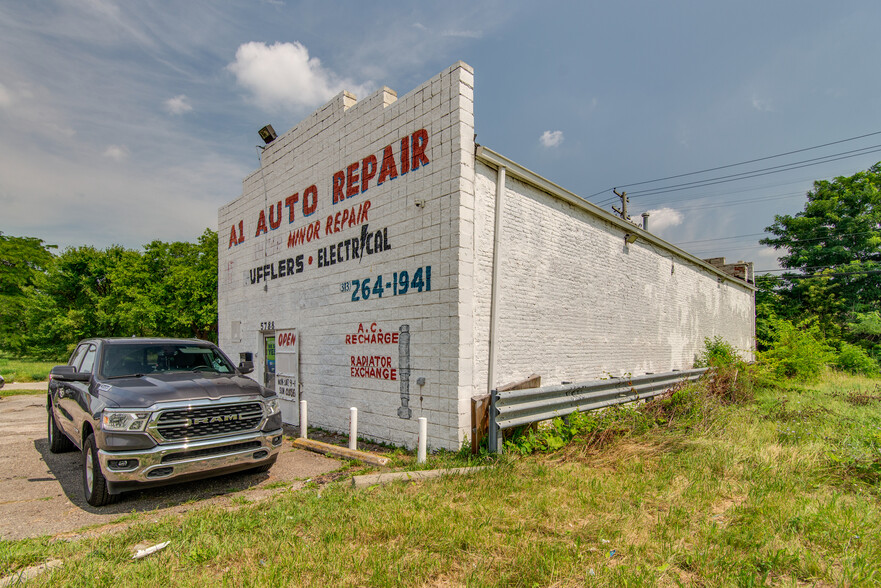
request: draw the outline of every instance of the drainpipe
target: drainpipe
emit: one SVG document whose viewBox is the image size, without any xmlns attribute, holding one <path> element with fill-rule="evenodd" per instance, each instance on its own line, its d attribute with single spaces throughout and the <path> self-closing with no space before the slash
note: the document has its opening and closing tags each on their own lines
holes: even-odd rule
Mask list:
<svg viewBox="0 0 881 588">
<path fill-rule="evenodd" d="M 499 302 L 500 291 L 499 284 L 500 258 L 500 237 L 502 224 L 501 222 L 506 180 L 506 167 L 499 166 L 497 173 L 497 187 L 494 220 L 493 256 L 492 267 L 491 298 L 489 342 L 487 391 L 491 394 L 495 386 L 496 350 L 496 340 L 498 328 Z"/>
</svg>

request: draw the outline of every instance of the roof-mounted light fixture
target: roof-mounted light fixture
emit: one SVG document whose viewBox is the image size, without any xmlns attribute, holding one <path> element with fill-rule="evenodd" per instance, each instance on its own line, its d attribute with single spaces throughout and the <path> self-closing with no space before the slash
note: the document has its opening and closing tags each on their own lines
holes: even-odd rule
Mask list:
<svg viewBox="0 0 881 588">
<path fill-rule="evenodd" d="M 632 244 L 637 240 L 638 236 L 637 234 L 630 233 L 626 233 L 624 237 L 626 245 L 627 244 Z"/>
<path fill-rule="evenodd" d="M 277 138 L 277 135 L 270 123 L 259 130 L 258 132 L 261 138 L 267 145 Z"/>
</svg>

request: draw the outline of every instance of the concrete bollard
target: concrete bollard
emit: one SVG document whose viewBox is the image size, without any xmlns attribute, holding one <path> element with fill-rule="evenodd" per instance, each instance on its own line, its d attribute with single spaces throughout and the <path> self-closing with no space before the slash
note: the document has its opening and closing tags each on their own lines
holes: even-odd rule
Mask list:
<svg viewBox="0 0 881 588">
<path fill-rule="evenodd" d="M 350 410 L 349 443 L 348 445 L 349 449 L 353 450 L 357 450 L 357 414 L 358 412 L 356 407 L 351 407 Z"/>
<path fill-rule="evenodd" d="M 301 399 L 300 404 L 299 424 L 300 428 L 300 438 L 307 439 L 307 401 Z"/>
<path fill-rule="evenodd" d="M 418 419 L 419 427 L 418 447 L 417 454 L 417 463 L 426 463 L 427 445 L 427 417 L 421 417 Z"/>
</svg>

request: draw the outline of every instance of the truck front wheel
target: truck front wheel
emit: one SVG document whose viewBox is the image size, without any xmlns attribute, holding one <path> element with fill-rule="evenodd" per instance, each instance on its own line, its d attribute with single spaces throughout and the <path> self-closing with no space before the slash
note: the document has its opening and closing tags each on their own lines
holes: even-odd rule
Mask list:
<svg viewBox="0 0 881 588">
<path fill-rule="evenodd" d="M 50 405 L 48 412 L 47 433 L 50 453 L 61 453 L 74 449 L 74 445 L 58 427 L 54 417 L 52 405 Z"/>
<path fill-rule="evenodd" d="M 104 506 L 115 502 L 117 496 L 109 494 L 106 480 L 101 469 L 100 462 L 98 458 L 98 451 L 94 433 L 87 437 L 83 447 L 83 481 L 85 496 L 87 503 L 93 506 Z"/>
</svg>

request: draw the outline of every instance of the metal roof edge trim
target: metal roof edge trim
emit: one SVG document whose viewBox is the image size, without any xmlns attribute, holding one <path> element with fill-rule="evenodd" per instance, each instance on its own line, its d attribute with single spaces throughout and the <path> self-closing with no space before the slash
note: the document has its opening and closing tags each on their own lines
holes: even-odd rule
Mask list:
<svg viewBox="0 0 881 588">
<path fill-rule="evenodd" d="M 528 169 L 482 145 L 478 145 L 475 151 L 475 158 L 495 168 L 504 167 L 508 173 L 523 181 L 536 187 L 552 196 L 570 204 L 614 225 L 626 232 L 635 233 L 642 239 L 666 250 L 670 253 L 685 259 L 728 281 L 753 291 L 757 290 L 756 286 L 728 274 L 672 244 L 657 237 L 635 225 L 620 218 Z"/>
</svg>

